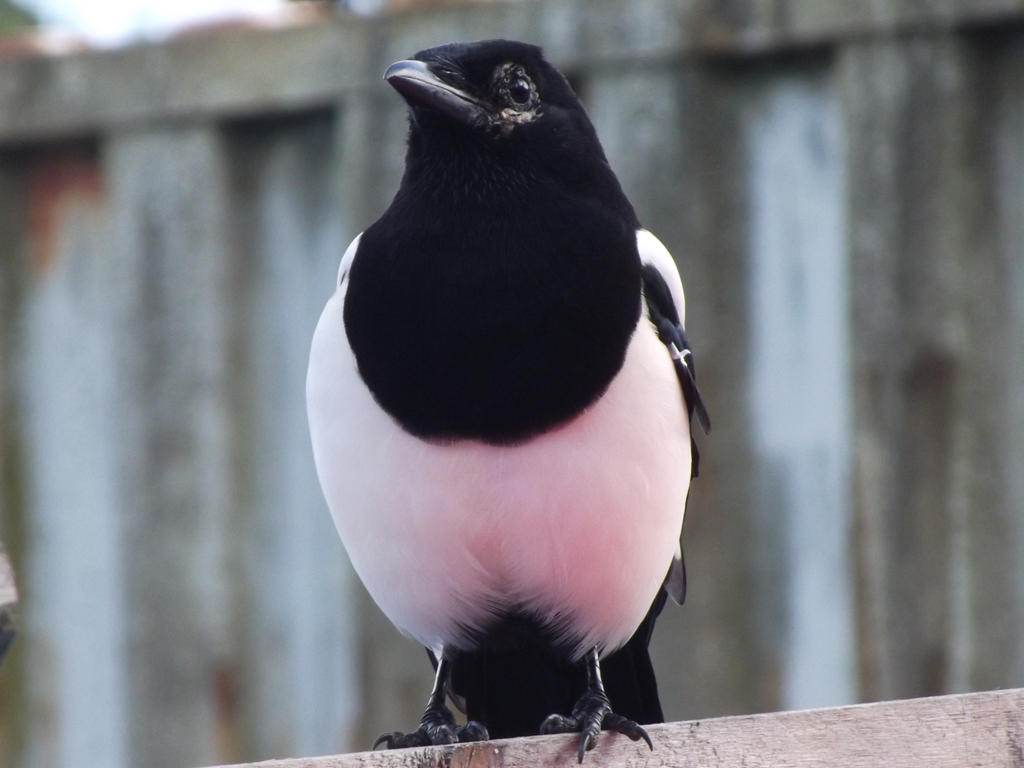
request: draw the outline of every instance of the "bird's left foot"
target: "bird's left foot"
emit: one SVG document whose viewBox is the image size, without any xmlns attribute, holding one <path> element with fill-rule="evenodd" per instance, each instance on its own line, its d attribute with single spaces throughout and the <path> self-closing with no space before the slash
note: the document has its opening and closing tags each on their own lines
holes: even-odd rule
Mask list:
<svg viewBox="0 0 1024 768">
<path fill-rule="evenodd" d="M 473 741 L 487 740 L 489 736 L 486 727 L 475 721 L 470 721 L 464 725 L 457 725 L 450 710 L 442 706 L 430 706 L 424 713 L 417 730 L 409 733 L 395 732 L 384 734 L 378 737 L 373 745 L 373 750 L 384 744 L 389 749 L 442 745 Z"/>
<path fill-rule="evenodd" d="M 486 726 L 472 720 L 463 725 L 457 725 L 451 712 L 445 704 L 446 694 L 450 672 L 450 660 L 442 654 L 438 660 L 433 689 L 416 731 L 405 733 L 396 731 L 379 736 L 373 744 L 373 750 L 383 744 L 389 749 L 442 745 L 490 739 Z"/>
<path fill-rule="evenodd" d="M 540 728 L 541 734 L 570 733 L 581 733 L 577 760 L 582 763 L 586 752 L 594 747 L 598 735 L 602 729 L 612 730 L 623 734 L 635 741 L 643 739 L 653 751 L 653 745 L 645 729 L 634 721 L 614 713 L 601 681 L 598 654 L 595 648 L 589 655 L 587 661 L 587 689 L 575 705 L 569 717 L 553 713 L 545 719 Z"/>
</svg>

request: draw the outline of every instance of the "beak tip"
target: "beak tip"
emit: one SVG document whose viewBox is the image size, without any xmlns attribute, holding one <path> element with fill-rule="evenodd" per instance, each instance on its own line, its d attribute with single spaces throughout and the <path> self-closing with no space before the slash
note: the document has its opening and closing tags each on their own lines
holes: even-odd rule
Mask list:
<svg viewBox="0 0 1024 768">
<path fill-rule="evenodd" d="M 423 74 L 428 72 L 426 65 L 422 62 L 414 60 L 401 60 L 393 63 L 387 67 L 383 74 L 383 79 L 390 82 L 397 78 L 408 77 L 411 73 Z"/>
</svg>

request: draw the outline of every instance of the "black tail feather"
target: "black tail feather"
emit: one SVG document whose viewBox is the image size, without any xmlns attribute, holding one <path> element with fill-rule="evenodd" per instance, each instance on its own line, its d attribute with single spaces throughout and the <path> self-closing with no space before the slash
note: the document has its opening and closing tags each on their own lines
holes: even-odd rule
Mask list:
<svg viewBox="0 0 1024 768">
<path fill-rule="evenodd" d="M 662 589 L 644 620 L 625 646 L 602 660 L 601 670 L 606 692 L 616 713 L 642 724 L 660 723 L 664 721 L 655 675 L 649 652 L 649 645 L 655 621 L 665 604 L 667 595 Z"/>
<path fill-rule="evenodd" d="M 453 665 L 451 688 L 464 698 L 467 718 L 485 723 L 492 738 L 503 738 L 538 734 L 541 722 L 552 712 L 569 713 L 583 688 L 585 678 L 583 668 L 538 646 L 527 646 L 517 649 L 488 649 L 459 655 Z"/>
<path fill-rule="evenodd" d="M 450 690 L 465 703 L 465 715 L 484 724 L 493 738 L 536 735 L 542 722 L 550 713 L 568 714 L 585 690 L 586 677 L 583 662 L 573 662 L 550 642 L 549 636 L 530 619 L 518 617 L 487 633 L 476 651 L 459 653 L 453 658 Z M 663 716 L 648 647 L 655 620 L 665 602 L 665 593 L 661 592 L 635 634 L 624 647 L 604 658 L 601 663 L 602 678 L 613 709 L 618 714 L 642 724 L 662 722 Z"/>
</svg>

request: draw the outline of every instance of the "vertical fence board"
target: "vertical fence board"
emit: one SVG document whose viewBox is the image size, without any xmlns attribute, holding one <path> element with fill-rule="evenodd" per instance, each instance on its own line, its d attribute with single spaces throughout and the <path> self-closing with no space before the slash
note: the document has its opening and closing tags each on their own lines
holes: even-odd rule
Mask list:
<svg viewBox="0 0 1024 768">
<path fill-rule="evenodd" d="M 23 493 L 20 422 L 16 384 L 17 327 L 22 310 L 22 294 L 24 290 L 25 234 L 22 224 L 25 213 L 23 162 L 9 153 L 0 154 L 0 231 L 5 238 L 4 248 L 0 253 L 0 535 L 13 567 L 20 573 L 28 545 L 25 535 L 25 509 Z M 7 695 L 0 696 L 0 764 L 12 766 L 25 741 L 27 713 L 21 703 L 26 696 L 24 681 L 26 668 L 24 642 L 18 642 L 9 650 L 5 663 L 0 666 L 0 690 Z M 19 579 L 22 596 L 24 601 L 24 582 Z"/>
<path fill-rule="evenodd" d="M 121 603 L 122 575 L 117 565 L 120 546 L 116 478 L 117 451 L 112 429 L 118 382 L 113 336 L 115 318 L 111 310 L 108 289 L 113 270 L 102 172 L 93 147 L 63 146 L 29 157 L 23 178 L 24 208 L 29 226 L 23 253 L 24 287 L 16 378 L 25 449 L 24 503 L 33 556 L 25 561 L 26 643 L 28 724 L 27 729 L 28 761 L 43 764 L 67 763 L 83 752 L 117 765 L 123 757 L 120 722 L 124 714 Z"/>
<path fill-rule="evenodd" d="M 849 464 L 848 381 L 849 338 L 846 276 L 844 164 L 838 106 L 824 68 L 801 67 L 755 80 L 744 130 L 749 153 L 751 322 L 748 331 L 752 349 L 747 376 L 753 418 L 752 441 L 757 452 L 755 508 L 762 541 L 777 535 L 779 567 L 768 583 L 758 584 L 759 600 L 778 602 L 779 652 L 783 707 L 791 710 L 846 703 L 856 698 L 852 633 L 853 584 L 847 542 L 850 520 L 848 497 Z"/>
<path fill-rule="evenodd" d="M 227 626 L 222 620 L 232 595 L 226 567 L 231 503 L 230 438 L 228 427 L 228 311 L 232 287 L 226 239 L 226 174 L 222 143 L 214 129 L 198 126 L 116 134 L 106 148 L 115 247 L 122 284 L 115 293 L 118 299 L 117 365 L 121 375 L 120 432 L 114 436 L 120 446 L 124 587 L 124 632 L 128 726 L 127 763 L 158 766 L 197 763 L 216 753 L 221 699 L 217 686 L 229 657 Z"/>
<path fill-rule="evenodd" d="M 332 113 L 297 114 L 284 121 L 253 121 L 234 126 L 228 133 L 235 209 L 233 219 L 233 282 L 240 297 L 237 315 L 236 343 L 240 346 L 231 386 L 238 413 L 243 501 L 235 515 L 245 593 L 238 621 L 244 668 L 237 696 L 244 713 L 247 755 L 314 754 L 338 750 L 351 742 L 358 692 L 355 663 L 357 637 L 352 577 L 317 485 L 305 417 L 304 381 L 309 342 L 323 303 L 333 286 L 348 224 L 346 212 L 338 205 L 334 119 Z"/>
<path fill-rule="evenodd" d="M 854 460 L 853 502 L 855 515 L 858 594 L 858 633 L 862 694 L 870 698 L 882 698 L 897 690 L 888 630 L 896 620 L 887 597 L 894 580 L 886 546 L 888 538 L 887 522 L 894 513 L 889 493 L 897 473 L 898 450 L 889 435 L 902 411 L 895 381 L 900 349 L 897 333 L 900 311 L 894 261 L 888 255 L 899 251 L 900 201 L 898 190 L 900 149 L 895 141 L 901 115 L 901 97 L 908 78 L 901 66 L 898 47 L 887 41 L 870 41 L 843 49 L 838 64 L 848 137 L 850 270 L 852 329 Z"/>
<path fill-rule="evenodd" d="M 1024 126 L 1024 44 L 1017 40 L 1006 45 L 999 74 L 1000 96 L 995 143 L 996 150 L 991 158 L 998 187 L 1000 257 L 1005 267 L 1003 287 L 1009 309 L 1004 332 L 1009 344 L 1002 359 L 1006 378 L 1006 416 L 1003 428 L 1001 449 L 1006 457 L 1005 466 L 1009 468 L 1002 477 L 1006 487 L 1005 508 L 1012 522 L 1010 567 L 999 577 L 1007 580 L 1014 591 L 1010 611 L 1013 617 L 1012 661 L 1004 670 L 993 664 L 986 679 L 1008 676 L 1010 680 L 1024 680 L 1024 644 L 1020 639 L 1024 634 L 1024 513 L 1024 473 L 1018 470 L 1024 463 L 1024 363 L 1024 274 Z"/>
<path fill-rule="evenodd" d="M 960 254 L 963 263 L 961 290 L 964 324 L 964 383 L 957 403 L 963 436 L 962 451 L 966 549 L 965 561 L 950 578 L 966 582 L 968 605 L 961 619 L 967 647 L 960 651 L 962 671 L 954 686 L 964 691 L 1006 685 L 1007 680 L 1024 680 L 1024 537 L 1024 421 L 1024 224 L 1024 48 L 1024 44 L 997 32 L 969 38 L 972 69 L 965 87 L 969 95 L 964 142 L 965 170 L 972 183 L 963 201 L 967 230 Z"/>
<path fill-rule="evenodd" d="M 854 494 L 859 530 L 864 690 L 869 697 L 901 696 L 976 686 L 997 655 L 1016 655 L 1003 641 L 986 653 L 982 648 L 1003 631 L 1020 591 L 1004 565 L 1016 558 L 1007 543 L 1016 540 L 1020 510 L 1013 507 L 1003 478 L 1013 474 L 1002 434 L 1008 402 L 1007 380 L 998 374 L 1009 347 L 1010 309 L 998 286 L 1013 279 L 1002 266 L 995 239 L 992 163 L 985 156 L 990 141 L 988 69 L 976 70 L 989 45 L 972 48 L 953 38 L 852 45 L 842 62 L 851 129 L 851 253 L 854 321 L 856 476 Z M 991 608 L 987 595 L 998 595 L 999 615 Z M 1008 376 L 1019 388 L 1020 368 Z M 1001 405 L 979 412 L 981 402 Z"/>
</svg>

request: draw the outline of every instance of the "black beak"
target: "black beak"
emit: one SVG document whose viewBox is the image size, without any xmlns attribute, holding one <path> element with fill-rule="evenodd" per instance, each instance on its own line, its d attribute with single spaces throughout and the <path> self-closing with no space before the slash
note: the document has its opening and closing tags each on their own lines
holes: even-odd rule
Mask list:
<svg viewBox="0 0 1024 768">
<path fill-rule="evenodd" d="M 470 127 L 481 127 L 489 123 L 489 112 L 486 106 L 476 98 L 442 80 L 431 71 L 426 63 L 416 60 L 401 60 L 389 66 L 384 74 L 384 79 L 402 95 L 412 108 L 423 108 L 438 112 Z"/>
</svg>

